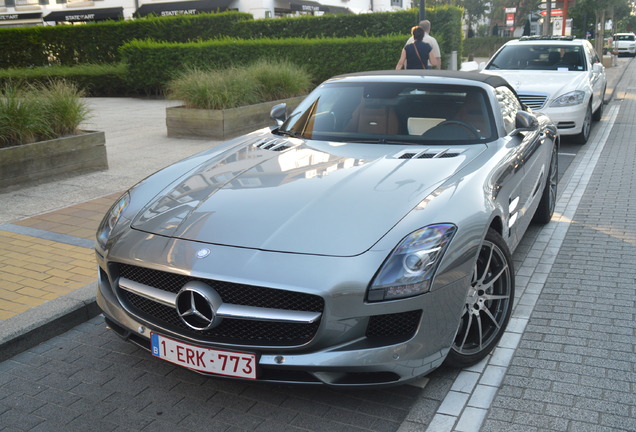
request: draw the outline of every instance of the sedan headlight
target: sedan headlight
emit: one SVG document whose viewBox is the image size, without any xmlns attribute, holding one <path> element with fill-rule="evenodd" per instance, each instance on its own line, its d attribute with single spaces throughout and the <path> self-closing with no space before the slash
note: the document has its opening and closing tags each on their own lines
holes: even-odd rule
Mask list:
<svg viewBox="0 0 636 432">
<path fill-rule="evenodd" d="M 103 249 L 105 249 L 108 239 L 113 229 L 116 225 L 123 211 L 128 205 L 130 201 L 130 194 L 127 192 L 113 205 L 102 221 L 97 232 L 97 244 Z"/>
<path fill-rule="evenodd" d="M 410 234 L 396 247 L 380 269 L 370 286 L 368 294 L 368 301 L 373 302 L 415 296 L 429 291 L 434 274 L 457 228 L 454 224 L 441 224 L 425 227 Z"/>
<path fill-rule="evenodd" d="M 574 91 L 565 94 L 557 98 L 552 102 L 550 106 L 555 107 L 561 107 L 577 105 L 583 103 L 585 98 L 585 92 L 581 91 Z"/>
</svg>

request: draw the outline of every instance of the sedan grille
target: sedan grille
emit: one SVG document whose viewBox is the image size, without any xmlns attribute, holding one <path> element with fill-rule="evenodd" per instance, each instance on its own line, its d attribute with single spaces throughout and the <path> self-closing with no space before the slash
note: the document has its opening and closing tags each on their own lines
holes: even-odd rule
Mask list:
<svg viewBox="0 0 636 432">
<path fill-rule="evenodd" d="M 207 330 L 193 330 L 180 319 L 175 308 L 169 306 L 126 290 L 119 288 L 118 295 L 128 310 L 143 320 L 179 334 L 216 343 L 268 346 L 295 346 L 305 344 L 313 338 L 320 324 L 320 320 L 309 323 L 298 323 L 225 318 L 218 326 Z M 200 281 L 210 286 L 220 295 L 223 302 L 238 305 L 297 311 L 322 312 L 325 303 L 321 297 L 308 294 L 198 278 L 134 266 L 121 264 L 116 266 L 120 277 L 171 293 L 178 293 L 185 284 L 191 281 Z"/>
<path fill-rule="evenodd" d="M 524 104 L 532 109 L 539 109 L 543 108 L 545 103 L 547 99 L 547 95 L 543 94 L 539 94 L 519 93 L 518 95 L 520 99 Z"/>
</svg>

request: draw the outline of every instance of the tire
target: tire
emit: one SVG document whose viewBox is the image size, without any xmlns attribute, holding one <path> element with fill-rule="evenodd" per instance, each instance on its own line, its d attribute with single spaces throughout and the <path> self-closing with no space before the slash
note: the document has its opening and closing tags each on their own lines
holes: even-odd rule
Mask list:
<svg viewBox="0 0 636 432">
<path fill-rule="evenodd" d="M 600 121 L 602 117 L 604 106 L 604 100 L 606 88 L 605 87 L 601 96 L 601 103 L 598 109 L 593 113 L 592 118 L 593 121 Z"/>
<path fill-rule="evenodd" d="M 556 144 L 555 144 L 552 152 L 550 166 L 544 189 L 537 209 L 533 217 L 533 222 L 540 224 L 547 224 L 551 219 L 553 215 L 557 196 L 558 170 L 558 149 Z"/>
<path fill-rule="evenodd" d="M 463 368 L 476 364 L 489 354 L 501 338 L 509 321 L 512 309 L 514 296 L 514 271 L 511 253 L 503 239 L 495 230 L 489 228 L 477 258 L 471 284 L 469 288 L 457 332 L 449 353 L 445 361 L 450 367 Z"/>
<path fill-rule="evenodd" d="M 581 132 L 573 137 L 575 143 L 583 145 L 588 141 L 590 134 L 591 130 L 592 116 L 592 112 L 591 101 L 588 105 L 584 119 L 582 128 Z"/>
</svg>

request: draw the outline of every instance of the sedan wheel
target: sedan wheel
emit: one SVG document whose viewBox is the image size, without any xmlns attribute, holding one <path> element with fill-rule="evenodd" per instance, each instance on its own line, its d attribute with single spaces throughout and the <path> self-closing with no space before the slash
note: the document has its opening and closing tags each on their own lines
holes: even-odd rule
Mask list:
<svg viewBox="0 0 636 432">
<path fill-rule="evenodd" d="M 453 344 L 445 362 L 450 366 L 461 368 L 475 364 L 484 358 L 495 346 L 503 335 L 511 314 L 514 295 L 514 274 L 511 255 L 505 242 L 497 232 L 490 229 L 487 234 L 478 256 L 463 312 Z"/>
<path fill-rule="evenodd" d="M 601 102 L 597 110 L 594 112 L 592 117 L 593 121 L 600 121 L 602 117 L 604 105 L 604 100 L 605 96 L 606 88 L 604 88 L 601 97 Z"/>
<path fill-rule="evenodd" d="M 579 134 L 574 136 L 574 141 L 579 144 L 585 144 L 588 140 L 590 135 L 591 129 L 592 117 L 592 113 L 591 102 L 587 108 L 585 116 L 583 122 L 582 130 Z"/>
</svg>

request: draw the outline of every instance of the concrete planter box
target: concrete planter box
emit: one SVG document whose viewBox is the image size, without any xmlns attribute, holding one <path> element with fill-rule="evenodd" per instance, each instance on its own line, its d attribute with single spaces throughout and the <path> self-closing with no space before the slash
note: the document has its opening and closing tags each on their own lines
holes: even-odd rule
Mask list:
<svg viewBox="0 0 636 432">
<path fill-rule="evenodd" d="M 0 148 L 0 189 L 23 184 L 52 177 L 60 174 L 77 173 L 107 169 L 108 166 L 104 132 L 85 131 L 81 134 L 7 148 Z"/>
<path fill-rule="evenodd" d="M 269 116 L 272 107 L 277 104 L 286 102 L 289 112 L 296 107 L 306 96 L 302 96 L 282 100 L 266 102 L 254 105 L 221 110 L 194 109 L 181 106 L 166 108 L 166 114 L 167 136 L 172 137 L 204 138 L 223 139 L 234 137 L 275 124 Z"/>
</svg>

